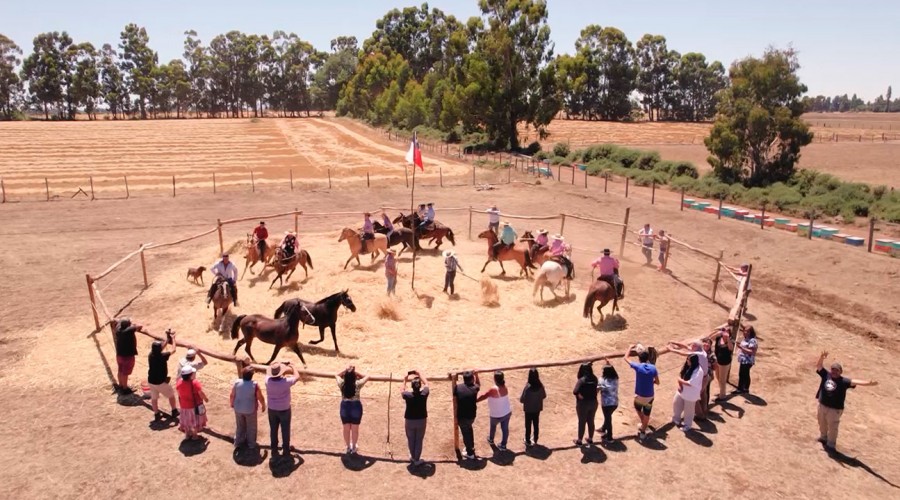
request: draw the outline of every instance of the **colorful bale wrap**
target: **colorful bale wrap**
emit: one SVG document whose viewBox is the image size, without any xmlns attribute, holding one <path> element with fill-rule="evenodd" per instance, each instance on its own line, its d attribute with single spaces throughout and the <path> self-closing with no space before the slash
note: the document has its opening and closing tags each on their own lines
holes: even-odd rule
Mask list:
<svg viewBox="0 0 900 500">
<path fill-rule="evenodd" d="M 830 240 L 840 243 L 845 243 L 848 236 L 849 235 L 839 233 L 831 236 Z"/>
<path fill-rule="evenodd" d="M 862 247 L 865 243 L 865 239 L 860 237 L 847 236 L 845 240 L 845 243 L 852 246 Z"/>
<path fill-rule="evenodd" d="M 892 249 L 892 241 L 883 239 L 875 239 L 874 250 L 887 253 Z"/>
</svg>

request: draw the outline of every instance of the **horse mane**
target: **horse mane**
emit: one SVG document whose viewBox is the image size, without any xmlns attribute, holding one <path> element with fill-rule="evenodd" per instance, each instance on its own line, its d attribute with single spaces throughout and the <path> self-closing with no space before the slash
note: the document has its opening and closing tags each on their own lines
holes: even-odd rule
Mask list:
<svg viewBox="0 0 900 500">
<path fill-rule="evenodd" d="M 335 300 L 339 300 L 340 296 L 344 294 L 346 292 L 341 291 L 328 296 L 316 302 L 316 304 L 326 304 Z"/>
</svg>

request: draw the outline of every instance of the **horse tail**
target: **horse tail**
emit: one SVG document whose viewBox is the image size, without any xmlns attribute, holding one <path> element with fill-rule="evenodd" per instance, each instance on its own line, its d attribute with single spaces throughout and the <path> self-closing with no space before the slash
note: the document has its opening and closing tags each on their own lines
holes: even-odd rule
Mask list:
<svg viewBox="0 0 900 500">
<path fill-rule="evenodd" d="M 303 252 L 306 256 L 306 259 L 310 269 L 314 269 L 313 264 L 313 260 L 312 262 L 311 255 L 305 250 L 303 250 Z"/>
<path fill-rule="evenodd" d="M 240 315 L 234 319 L 231 329 L 231 339 L 238 339 L 238 330 L 242 321 L 247 315 Z"/>
<path fill-rule="evenodd" d="M 583 310 L 583 318 L 589 318 L 590 316 L 594 301 L 594 290 L 593 285 L 586 295 Z"/>
<path fill-rule="evenodd" d="M 447 227 L 447 237 L 453 246 L 455 246 L 455 240 L 453 232 L 451 228 Z"/>
</svg>

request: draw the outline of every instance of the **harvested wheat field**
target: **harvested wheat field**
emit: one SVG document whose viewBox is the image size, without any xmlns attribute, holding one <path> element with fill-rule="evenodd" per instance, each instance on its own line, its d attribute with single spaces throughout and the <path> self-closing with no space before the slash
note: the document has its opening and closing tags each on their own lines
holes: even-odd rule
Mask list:
<svg viewBox="0 0 900 500">
<path fill-rule="evenodd" d="M 804 115 L 817 138 L 813 143 L 803 148 L 799 167 L 827 172 L 846 180 L 900 187 L 900 118 L 882 113 L 862 113 L 858 114 L 816 114 Z M 544 150 L 550 150 L 556 142 L 569 142 L 572 148 L 580 148 L 595 144 L 610 143 L 658 151 L 663 159 L 692 161 L 701 171 L 710 169 L 706 160 L 709 154 L 703 142 L 709 132 L 710 124 L 654 122 L 623 123 L 570 120 L 554 120 L 548 128 L 549 137 L 542 142 Z M 537 139 L 535 132 L 522 129 L 523 144 Z M 838 140 L 834 142 L 834 133 Z"/>
<path fill-rule="evenodd" d="M 435 201 L 438 219 L 454 229 L 457 251 L 464 274 L 456 277 L 457 296 L 442 294 L 443 266 L 439 251 L 427 248 L 416 256 L 416 290 L 411 289 L 412 256 L 401 254 L 396 299 L 386 298 L 382 257 L 343 267 L 349 252 L 339 230 L 362 225 L 361 212 L 383 206 L 407 206 L 410 197 L 401 174 L 375 189 L 357 183 L 313 190 L 264 185 L 255 192 L 191 193 L 173 198 L 145 195 L 126 200 L 3 203 L 0 289 L 6 312 L 0 331 L 5 426 L 0 433 L 8 451 L 0 460 L 3 488 L 17 498 L 109 498 L 132 494 L 219 496 L 241 491 L 268 498 L 289 491 L 302 497 L 433 498 L 456 496 L 583 498 L 598 496 L 695 497 L 714 469 L 725 468 L 714 484 L 716 495 L 871 498 L 896 496 L 900 475 L 894 456 L 900 372 L 895 360 L 900 349 L 900 262 L 820 241 L 808 241 L 742 224 L 719 223 L 695 211 L 680 212 L 675 203 L 656 204 L 554 182 L 535 185 L 533 179 L 513 174 L 513 183 L 486 192 L 463 187 L 416 186 L 416 202 Z M 358 458 L 345 458 L 338 416 L 339 393 L 333 380 L 306 377 L 294 387 L 292 444 L 296 449 L 289 460 L 270 460 L 265 415 L 259 417 L 263 456 L 249 462 L 234 458 L 230 440 L 234 423 L 227 396 L 235 365 L 215 360 L 197 375 L 210 395 L 209 426 L 200 445 L 185 444 L 172 424 L 156 425 L 146 402 L 122 406 L 110 390 L 116 362 L 108 327 L 95 333 L 84 274 L 96 275 L 143 243 L 173 241 L 214 228 L 216 220 L 299 210 L 300 244 L 314 259 L 307 278 L 300 268 L 284 286 L 268 289 L 273 273 L 245 274 L 239 284 L 240 307 L 226 315 L 226 328 L 237 314 L 271 314 L 283 300 L 296 297 L 314 300 L 347 288 L 358 311 L 339 310 L 336 350 L 328 332 L 322 344 L 308 345 L 319 333 L 308 326 L 299 332 L 308 369 L 334 373 L 353 363 L 363 372 L 402 378 L 410 368 L 423 371 L 432 381 L 424 468 L 408 468 L 399 383 L 371 382 L 362 391 L 364 411 Z M 487 207 L 493 202 L 508 214 L 553 215 L 565 212 L 620 222 L 629 205 L 631 230 L 646 221 L 707 252 L 723 250 L 727 264 L 753 263 L 754 287 L 747 320 L 760 331 L 760 348 L 750 396 L 730 395 L 695 432 L 684 434 L 670 423 L 680 357 L 660 357 L 661 380 L 651 421 L 656 436 L 642 444 L 635 439 L 636 417 L 631 407 L 634 373 L 620 359 L 612 360 L 621 377 L 619 409 L 614 412 L 615 444 L 585 448 L 572 445 L 577 427 L 572 394 L 577 366 L 542 369 L 548 395 L 541 421 L 541 446 L 525 452 L 521 406 L 514 402 L 508 453 L 493 452 L 484 441 L 488 430 L 487 407 L 481 406 L 475 425 L 476 449 L 486 460 L 462 464 L 454 457 L 449 371 L 576 358 L 621 351 L 634 342 L 661 347 L 667 342 L 700 336 L 725 319 L 735 291 L 733 279 L 724 276 L 716 304 L 708 299 L 716 264 L 674 246 L 667 275 L 645 264 L 636 246 L 626 245 L 621 269 L 628 288 L 619 312 L 593 328 L 581 311 L 590 278 L 588 265 L 605 246 L 617 252 L 622 228 L 567 218 L 564 231 L 578 269 L 569 296 L 539 304 L 532 296 L 532 279 L 519 278 L 517 265 L 490 263 L 482 276 L 487 244 L 475 237 L 488 220 L 476 213 L 470 241 L 467 211 L 447 211 L 454 207 Z M 186 268 L 212 264 L 220 249 L 215 232 L 197 240 L 145 252 L 149 287 L 144 291 L 139 258 L 132 259 L 98 282 L 104 306 L 159 333 L 173 327 L 182 341 L 230 355 L 236 341 L 219 331 L 203 301 L 205 289 L 185 279 Z M 319 137 L 312 162 L 340 165 L 347 157 L 381 166 L 402 159 L 403 149 L 381 141 L 377 133 L 355 123 L 266 120 L 260 123 L 216 122 L 230 126 L 286 127 L 279 137 Z M 814 360 L 822 349 L 844 364 L 846 376 L 881 382 L 849 393 L 836 455 L 827 455 L 817 442 Z M 225 226 L 222 240 L 243 272 L 241 248 L 255 221 Z M 150 339 L 140 336 L 133 386 L 145 379 Z M 544 226 L 553 234 L 561 221 L 511 221 L 519 232 Z M 524 370 L 506 373 L 511 396 L 518 396 L 525 381 Z M 23 248 L 64 249 L 59 265 Z M 267 219 L 273 235 L 294 227 L 293 217 Z M 261 363 L 272 354 L 272 346 L 255 341 L 251 351 Z M 337 151 L 366 146 L 371 157 Z M 295 354 L 282 352 L 278 357 L 298 363 Z M 497 297 L 485 305 L 484 290 Z M 76 125 L 112 127 L 133 123 Z"/>
</svg>

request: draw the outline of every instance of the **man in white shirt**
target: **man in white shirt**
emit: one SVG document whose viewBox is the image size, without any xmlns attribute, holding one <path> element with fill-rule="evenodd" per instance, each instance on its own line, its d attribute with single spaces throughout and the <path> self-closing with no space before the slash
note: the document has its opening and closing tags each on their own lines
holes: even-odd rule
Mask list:
<svg viewBox="0 0 900 500">
<path fill-rule="evenodd" d="M 176 373 L 180 374 L 182 369 L 186 366 L 192 366 L 197 372 L 206 366 L 208 362 L 203 353 L 191 348 L 187 350 L 185 357 L 179 360 Z"/>
<path fill-rule="evenodd" d="M 496 234 L 498 234 L 501 213 L 500 212 L 496 205 L 492 205 L 492 207 L 486 210 L 489 216 L 489 222 L 488 229 L 492 231 Z"/>
<path fill-rule="evenodd" d="M 208 292 L 206 303 L 207 303 L 207 308 L 215 292 L 216 286 L 216 278 L 220 277 L 227 281 L 229 285 L 233 299 L 234 305 L 238 307 L 238 300 L 236 283 L 238 276 L 238 272 L 236 266 L 230 261 L 228 253 L 223 253 L 221 260 L 218 261 L 209 269 L 213 276 L 213 283 Z"/>
<path fill-rule="evenodd" d="M 639 238 L 642 248 L 642 253 L 646 260 L 647 265 L 651 265 L 654 238 L 653 232 L 649 223 L 647 223 L 639 232 Z"/>
</svg>

